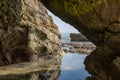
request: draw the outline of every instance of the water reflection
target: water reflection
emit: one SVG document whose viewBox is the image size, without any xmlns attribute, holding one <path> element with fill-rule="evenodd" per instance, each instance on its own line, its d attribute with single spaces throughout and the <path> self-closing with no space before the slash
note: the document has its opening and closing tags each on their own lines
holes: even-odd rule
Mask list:
<svg viewBox="0 0 120 80">
<path fill-rule="evenodd" d="M 29 62 L 21 63 L 13 65 L 8 66 L 0 67 L 0 80 L 56 80 L 56 77 L 57 79 L 60 72 L 61 64 L 61 57 L 60 57 L 56 59 L 45 60 L 40 62 Z"/>
<path fill-rule="evenodd" d="M 0 67 L 0 80 L 86 80 L 84 79 L 88 76 L 91 76 L 85 71 L 85 67 L 83 63 L 85 58 L 88 55 L 84 54 L 78 54 L 76 53 L 72 54 L 68 53 L 64 55 L 62 59 L 60 58 L 62 57 L 60 57 L 56 59 L 52 59 L 46 60 L 39 62 L 29 62 L 21 63 L 13 65 L 8 66 Z"/>
<path fill-rule="evenodd" d="M 73 53 L 75 54 L 68 53 L 67 55 L 66 53 L 62 59 L 62 64 L 61 73 L 59 79 L 60 80 L 86 80 L 84 79 L 88 76 L 90 76 L 86 70 L 85 72 L 85 65 L 83 64 L 84 60 L 87 55 L 85 54 L 81 54 Z"/>
</svg>

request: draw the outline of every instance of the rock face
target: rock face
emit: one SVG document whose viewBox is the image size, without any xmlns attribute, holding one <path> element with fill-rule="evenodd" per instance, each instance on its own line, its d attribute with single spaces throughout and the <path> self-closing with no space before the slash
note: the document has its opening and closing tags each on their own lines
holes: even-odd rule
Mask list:
<svg viewBox="0 0 120 80">
<path fill-rule="evenodd" d="M 36 0 L 0 0 L 0 66 L 18 63 L 20 62 L 31 61 L 39 61 L 50 58 L 54 57 L 61 54 L 62 50 L 61 49 L 60 34 L 57 27 L 53 22 L 51 17 L 48 14 L 46 9 L 42 4 L 40 1 Z"/>
<path fill-rule="evenodd" d="M 109 46 L 118 52 L 120 52 L 120 38 L 119 40 L 120 33 L 119 29 L 120 21 L 120 17 L 119 10 L 120 12 L 120 7 L 118 7 L 120 3 L 120 1 L 116 0 L 115 1 L 111 0 L 88 0 L 90 1 L 82 0 L 71 0 L 73 1 L 67 0 L 61 0 L 60 2 L 57 0 L 41 0 L 47 8 L 53 12 L 54 14 L 58 16 L 65 21 L 71 24 L 90 40 L 93 42 L 97 45 L 102 44 L 102 43 L 105 44 Z"/>
<path fill-rule="evenodd" d="M 87 57 L 85 61 L 86 67 L 87 70 L 93 75 L 91 79 L 89 78 L 91 80 L 120 80 L 119 74 L 120 75 L 119 65 L 116 65 L 120 63 L 120 60 L 117 58 L 120 57 L 120 17 L 120 9 L 119 4 L 120 6 L 120 1 L 118 0 L 59 0 L 41 0 L 47 8 L 53 12 L 54 14 L 58 16 L 62 19 L 68 23 L 72 25 L 77 29 L 90 40 L 96 44 L 97 45 L 97 49 L 93 52 L 92 52 L 90 56 Z"/>
<path fill-rule="evenodd" d="M 71 33 L 70 35 L 71 41 L 76 41 L 77 42 L 84 41 L 88 41 L 88 39 L 80 33 Z"/>
</svg>

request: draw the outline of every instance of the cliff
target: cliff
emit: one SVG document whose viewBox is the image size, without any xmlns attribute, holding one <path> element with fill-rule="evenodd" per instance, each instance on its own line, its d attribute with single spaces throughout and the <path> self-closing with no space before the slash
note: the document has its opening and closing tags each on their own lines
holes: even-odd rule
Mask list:
<svg viewBox="0 0 120 80">
<path fill-rule="evenodd" d="M 0 66 L 13 64 L 23 62 L 29 61 L 32 62 L 40 61 L 46 59 L 52 58 L 56 56 L 61 55 L 62 51 L 61 48 L 61 44 L 60 39 L 61 37 L 57 27 L 53 22 L 52 18 L 48 15 L 46 8 L 44 7 L 40 1 L 36 0 L 1 0 L 0 3 Z"/>
</svg>

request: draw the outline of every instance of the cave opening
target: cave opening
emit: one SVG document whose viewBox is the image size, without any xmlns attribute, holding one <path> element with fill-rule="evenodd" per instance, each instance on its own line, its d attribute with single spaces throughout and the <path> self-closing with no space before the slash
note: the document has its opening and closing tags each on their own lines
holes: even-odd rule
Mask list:
<svg viewBox="0 0 120 80">
<path fill-rule="evenodd" d="M 79 42 L 71 41 L 70 37 L 72 37 L 70 35 L 64 38 L 63 36 L 62 39 L 66 39 L 66 38 L 70 41 L 69 42 L 66 40 L 62 40 L 62 42 L 65 47 L 62 47 L 64 51 L 65 52 L 74 53 L 76 54 L 65 55 L 65 57 L 61 60 L 63 61 L 62 65 L 66 66 L 67 67 L 63 67 L 63 71 L 72 71 L 72 73 L 74 73 L 73 70 L 74 70 L 85 73 L 79 70 L 85 69 L 84 67 L 80 67 L 76 66 L 77 64 L 72 64 L 72 62 L 75 63 L 76 59 L 79 65 L 86 64 L 86 69 L 92 76 L 86 79 L 87 80 L 120 80 L 120 76 L 119 78 L 120 72 L 120 17 L 119 10 L 120 12 L 120 7 L 117 7 L 120 5 L 120 1 L 118 0 L 94 0 L 90 1 L 84 0 L 32 0 L 1 0 L 0 3 L 0 9 L 1 7 L 0 14 L 1 18 L 0 19 L 0 54 L 1 54 L 0 58 L 0 80 L 4 80 L 6 80 L 9 76 L 8 75 L 17 74 L 19 73 L 21 75 L 25 70 L 25 73 L 30 73 L 30 74 L 31 76 L 29 80 L 39 80 L 40 76 L 38 72 L 31 74 L 34 70 L 34 68 L 36 72 L 36 68 L 32 65 L 36 65 L 36 67 L 41 66 L 42 63 L 39 65 L 33 64 L 37 61 L 38 62 L 42 60 L 44 61 L 47 59 L 57 58 L 57 59 L 53 61 L 59 61 L 58 65 L 57 63 L 55 67 L 61 66 L 61 62 L 58 59 L 62 54 L 61 43 L 60 38 L 60 34 L 57 28 L 52 19 L 48 14 L 46 10 L 46 7 L 56 15 L 64 21 L 72 25 L 89 39 L 88 41 L 91 40 L 97 47 L 95 51 L 87 51 L 89 52 L 93 52 L 89 55 L 88 53 L 89 56 L 82 58 L 84 57 L 80 55 L 84 55 L 88 49 L 95 49 L 92 47 L 93 48 L 88 48 L 88 45 L 84 44 L 83 42 Z M 66 31 L 70 31 L 70 27 L 66 26 L 62 28 L 62 29 Z M 77 74 L 68 79 L 61 79 L 64 80 L 70 80 L 70 79 L 74 80 L 73 77 L 77 75 Z M 76 80 L 83 80 L 83 78 L 80 78 L 76 77 Z M 49 59 L 47 62 L 43 62 L 46 66 L 46 63 L 50 61 Z M 81 53 L 85 53 L 83 54 L 78 54 L 78 50 Z M 14 79 L 11 80 L 16 80 L 16 79 L 15 75 L 13 77 Z M 28 61 L 28 63 L 20 63 L 27 61 Z M 20 68 L 24 68 L 22 72 Z M 81 64 L 79 61 L 79 60 L 83 62 Z M 52 71 L 50 71 L 50 73 L 55 73 Z M 17 80 L 21 80 L 22 77 L 18 79 Z M 68 60 L 66 61 L 70 63 L 69 64 L 67 62 L 63 60 Z M 6 77 L 4 79 L 1 76 L 2 76 Z M 73 34 L 74 38 L 76 34 Z M 84 45 L 81 48 L 80 45 Z M 19 63 L 14 65 L 13 63 Z M 44 74 L 43 77 L 47 77 Z M 59 27 L 63 26 L 63 22 L 61 26 Z M 32 64 L 32 61 L 36 61 L 34 62 Z M 75 69 L 72 68 L 75 67 L 77 68 Z M 77 34 L 77 38 L 79 38 L 78 36 Z M 54 63 L 52 63 L 53 65 L 54 67 Z M 63 64 L 67 64 L 67 66 Z M 53 79 L 51 80 L 55 80 L 57 79 Z M 82 76 L 82 73 L 81 75 L 78 76 Z M 74 30 L 73 27 L 72 30 Z M 70 74 L 68 75 L 74 75 Z M 68 28 L 66 29 L 63 28 Z M 91 45 L 90 43 L 89 46 Z M 41 54 L 46 54 L 44 55 Z M 80 59 L 83 58 L 82 60 Z M 29 63 L 30 60 L 30 65 Z M 6 64 L 11 64 L 9 65 Z"/>
<path fill-rule="evenodd" d="M 69 24 L 65 22 L 58 17 L 53 14 L 53 13 L 48 10 L 48 13 L 52 18 L 55 24 L 57 25 L 61 35 L 61 38 L 62 48 L 65 53 L 65 55 L 63 55 L 63 57 L 61 61 L 61 72 L 59 76 L 59 80 L 75 80 L 79 79 L 84 80 L 88 77 L 91 76 L 86 70 L 85 68 L 84 61 L 87 56 L 91 54 L 90 53 L 96 49 L 96 46 L 90 41 L 80 32 L 73 26 L 72 26 Z"/>
</svg>

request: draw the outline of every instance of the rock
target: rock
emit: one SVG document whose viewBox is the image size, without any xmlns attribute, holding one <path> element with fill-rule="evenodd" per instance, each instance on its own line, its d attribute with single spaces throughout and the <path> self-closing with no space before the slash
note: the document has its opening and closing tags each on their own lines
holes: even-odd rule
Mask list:
<svg viewBox="0 0 120 80">
<path fill-rule="evenodd" d="M 61 47 L 60 34 L 57 27 L 53 22 L 52 18 L 48 15 L 46 8 L 44 7 L 40 1 L 36 0 L 1 0 L 0 3 L 0 17 L 1 15 L 0 22 L 0 66 L 14 64 L 22 62 L 27 62 L 25 61 L 31 62 L 29 61 L 35 62 L 45 58 L 46 57 L 49 55 L 54 56 L 61 55 L 62 51 Z M 44 58 L 42 58 L 43 56 Z"/>
<path fill-rule="evenodd" d="M 76 34 L 78 33 L 71 33 L 70 35 L 71 41 L 76 41 L 77 42 L 84 41 L 88 41 L 88 39 L 80 33 Z"/>
<path fill-rule="evenodd" d="M 92 78 L 95 80 L 115 80 L 113 79 L 118 80 L 119 80 L 119 76 L 116 76 L 119 75 L 117 71 L 116 73 L 113 68 L 115 67 L 112 65 L 114 63 L 111 61 L 115 59 L 115 56 L 113 55 L 117 55 L 119 54 L 115 54 L 117 53 L 106 45 L 102 46 L 101 45 L 96 47 L 98 48 L 96 50 L 91 53 L 93 54 L 91 54 L 86 58 L 84 64 L 85 62 L 86 68 L 88 71 L 88 72 L 92 74 L 92 75 L 91 79 Z M 103 54 L 100 53 L 105 53 Z M 113 75 L 114 73 L 115 75 Z"/>
<path fill-rule="evenodd" d="M 114 71 L 114 66 L 111 66 L 112 62 L 113 64 L 114 59 L 116 56 L 120 57 L 120 28 L 119 30 L 120 22 L 120 9 L 119 4 L 120 6 L 120 1 L 118 0 L 78 0 L 64 0 L 60 1 L 56 0 L 41 0 L 46 7 L 57 16 L 59 17 L 66 22 L 72 25 L 77 29 L 91 41 L 96 44 L 97 48 L 97 49 L 88 56 L 85 61 L 86 68 L 88 71 L 88 72 L 92 74 L 91 78 L 94 80 L 120 80 L 120 77 L 114 75 L 120 75 L 120 73 Z M 117 70 L 119 70 L 118 68 Z"/>
<path fill-rule="evenodd" d="M 59 72 L 55 70 L 58 69 L 59 71 L 61 63 L 61 59 L 59 59 L 62 55 L 61 42 L 60 40 L 61 36 L 58 30 L 58 28 L 54 23 L 51 17 L 51 16 L 48 15 L 47 10 L 40 1 L 36 0 L 0 0 L 0 66 L 4 66 L 2 67 L 0 67 L 0 80 L 40 80 L 42 79 L 40 76 L 43 72 L 46 73 L 52 70 L 55 74 Z M 50 75 L 49 78 L 52 77 L 53 74 Z M 51 61 L 51 59 L 56 59 L 58 60 L 53 60 Z M 51 62 L 52 63 L 48 64 L 47 63 Z M 54 69 L 55 69 L 54 72 L 53 69 Z M 35 72 L 38 71 L 40 72 Z"/>
<path fill-rule="evenodd" d="M 116 71 L 120 71 L 120 57 L 116 57 L 113 62 L 113 63 L 116 68 L 117 69 L 119 69 Z"/>
<path fill-rule="evenodd" d="M 64 49 L 62 50 L 66 53 L 70 51 L 68 49 Z"/>
<path fill-rule="evenodd" d="M 115 33 L 120 33 L 120 27 L 119 23 L 115 23 L 113 24 L 108 27 L 108 31 Z"/>
<path fill-rule="evenodd" d="M 119 80 L 120 68 L 120 57 L 116 57 L 113 61 L 112 65 L 113 67 L 112 66 L 113 72 L 115 74 L 114 77 L 116 80 Z M 111 74 L 111 76 L 112 76 L 112 75 Z"/>
<path fill-rule="evenodd" d="M 62 43 L 63 45 L 63 51 L 67 52 L 76 53 L 80 53 L 81 54 L 82 53 L 89 54 L 96 49 L 96 46 L 93 44 L 89 42 L 84 42 L 86 43 L 82 42 L 67 42 L 69 43 L 65 42 L 67 43 Z"/>
<path fill-rule="evenodd" d="M 77 29 L 91 41 L 95 43 L 97 45 L 97 49 L 85 59 L 86 68 L 90 74 L 91 73 L 94 76 L 90 77 L 95 80 L 120 80 L 119 74 L 118 72 L 120 71 L 115 71 L 114 68 L 116 66 L 116 70 L 119 70 L 118 66 L 116 65 L 110 65 L 115 63 L 117 60 L 115 60 L 116 56 L 120 57 L 120 35 L 119 31 L 120 19 L 120 1 L 118 0 L 65 0 L 60 0 L 62 1 L 54 0 L 40 0 L 41 1 L 36 0 L 1 0 L 0 3 L 0 17 L 1 15 L 0 22 L 0 64 L 1 66 L 6 65 L 13 64 L 21 62 L 30 61 L 40 61 L 41 57 L 45 57 L 47 55 L 52 55 L 53 57 L 58 56 L 62 52 L 61 48 L 60 35 L 58 29 L 54 23 L 53 23 L 52 19 L 47 13 L 47 11 L 40 1 L 50 10 L 59 17 L 68 23 L 72 24 Z"/>
</svg>

